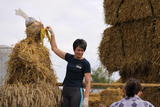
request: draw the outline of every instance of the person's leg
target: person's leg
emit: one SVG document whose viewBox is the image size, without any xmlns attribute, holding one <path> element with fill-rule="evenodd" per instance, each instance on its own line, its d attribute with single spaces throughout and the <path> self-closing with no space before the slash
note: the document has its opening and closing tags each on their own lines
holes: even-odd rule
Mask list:
<svg viewBox="0 0 160 107">
<path fill-rule="evenodd" d="M 70 107 L 70 100 L 68 99 L 70 99 L 68 95 L 69 91 L 70 90 L 66 87 L 64 87 L 62 93 L 61 106 L 62 107 Z"/>
<path fill-rule="evenodd" d="M 72 95 L 70 101 L 70 105 L 71 103 L 70 107 L 82 107 L 83 97 L 83 89 L 81 88 L 76 88 L 72 91 Z"/>
<path fill-rule="evenodd" d="M 62 99 L 61 107 L 70 107 L 69 104 L 69 99 L 68 98 L 64 96 Z"/>
</svg>

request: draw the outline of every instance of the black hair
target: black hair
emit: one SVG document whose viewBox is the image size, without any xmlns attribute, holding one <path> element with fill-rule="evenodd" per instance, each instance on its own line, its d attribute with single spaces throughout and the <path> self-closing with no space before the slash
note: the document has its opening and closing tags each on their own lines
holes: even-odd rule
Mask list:
<svg viewBox="0 0 160 107">
<path fill-rule="evenodd" d="M 139 80 L 133 78 L 129 79 L 126 83 L 125 88 L 124 86 L 125 92 L 127 97 L 134 97 L 134 95 L 138 94 L 139 91 L 142 91 L 142 87 L 139 81 Z"/>
<path fill-rule="evenodd" d="M 84 50 L 85 51 L 87 46 L 87 42 L 85 40 L 81 39 L 76 39 L 73 44 L 73 50 L 75 50 L 78 46 Z"/>
</svg>

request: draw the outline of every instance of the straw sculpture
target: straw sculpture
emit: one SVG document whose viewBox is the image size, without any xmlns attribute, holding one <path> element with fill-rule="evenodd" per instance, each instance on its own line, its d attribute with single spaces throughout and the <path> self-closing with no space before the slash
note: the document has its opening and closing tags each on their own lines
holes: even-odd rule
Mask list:
<svg viewBox="0 0 160 107">
<path fill-rule="evenodd" d="M 43 44 L 43 39 L 47 34 L 41 22 L 37 21 L 33 18 L 27 16 L 23 11 L 19 9 L 17 13 L 26 18 L 26 31 L 27 37 L 16 44 L 12 50 L 8 64 L 7 74 L 5 78 L 5 82 L 0 88 L 0 107 L 58 107 L 59 105 L 61 93 L 57 85 L 56 86 L 57 80 L 57 78 L 55 73 L 53 69 L 52 68 L 52 64 L 50 58 L 49 51 Z"/>
</svg>

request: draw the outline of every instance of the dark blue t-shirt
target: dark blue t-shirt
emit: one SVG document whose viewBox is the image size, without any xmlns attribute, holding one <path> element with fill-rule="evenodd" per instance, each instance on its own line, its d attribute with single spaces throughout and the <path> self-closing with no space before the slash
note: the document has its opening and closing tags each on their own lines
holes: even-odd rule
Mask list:
<svg viewBox="0 0 160 107">
<path fill-rule="evenodd" d="M 83 85 L 83 82 L 84 74 L 86 73 L 90 73 L 91 71 L 90 64 L 85 58 L 81 60 L 77 59 L 74 58 L 74 55 L 67 53 L 66 52 L 65 59 L 67 62 L 68 62 L 66 70 L 66 75 L 64 80 L 63 83 L 64 86 L 73 87 L 83 87 L 82 83 Z"/>
</svg>

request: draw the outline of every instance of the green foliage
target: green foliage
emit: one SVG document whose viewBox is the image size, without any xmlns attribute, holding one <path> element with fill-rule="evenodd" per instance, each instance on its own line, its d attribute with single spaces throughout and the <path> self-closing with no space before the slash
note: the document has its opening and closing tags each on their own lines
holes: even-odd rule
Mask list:
<svg viewBox="0 0 160 107">
<path fill-rule="evenodd" d="M 110 75 L 109 75 L 108 71 L 107 71 L 101 66 L 99 67 L 98 68 L 94 70 L 92 68 L 92 75 L 91 73 L 92 78 L 92 82 L 97 83 L 109 83 L 113 81 L 110 79 Z"/>
</svg>

